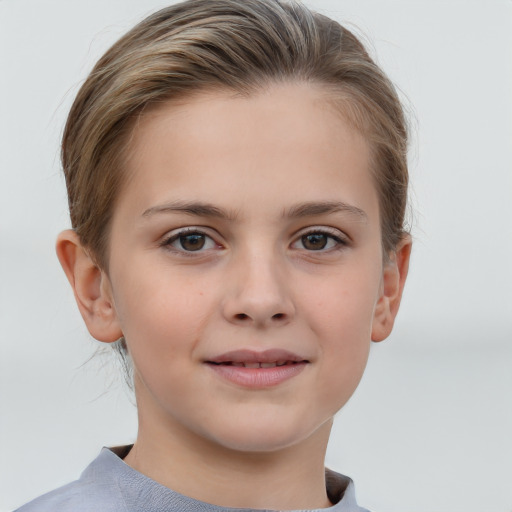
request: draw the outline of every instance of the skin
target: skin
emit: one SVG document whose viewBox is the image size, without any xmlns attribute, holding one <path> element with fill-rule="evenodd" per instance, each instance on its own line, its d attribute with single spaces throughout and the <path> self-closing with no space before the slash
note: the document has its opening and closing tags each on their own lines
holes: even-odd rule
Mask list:
<svg viewBox="0 0 512 512">
<path fill-rule="evenodd" d="M 302 84 L 280 84 L 243 99 L 230 92 L 203 93 L 181 103 L 167 103 L 145 114 L 135 129 L 126 171 L 129 177 L 117 203 L 111 228 L 108 273 L 96 266 L 72 231 L 61 233 L 57 245 L 59 259 L 73 287 L 79 308 L 93 337 L 108 343 L 124 335 L 134 364 L 139 421 L 138 439 L 125 461 L 139 471 L 185 495 L 222 506 L 285 509 L 329 507 L 324 480 L 324 457 L 333 416 L 348 401 L 363 375 L 371 340 L 382 341 L 392 330 L 407 272 L 411 241 L 407 239 L 386 260 L 382 255 L 378 197 L 369 169 L 369 149 L 365 139 L 338 113 L 331 108 L 321 88 Z M 306 361 L 301 372 L 277 385 L 251 388 L 226 380 L 207 362 L 226 352 L 242 348 L 257 352 L 275 348 L 290 351 Z"/>
</svg>

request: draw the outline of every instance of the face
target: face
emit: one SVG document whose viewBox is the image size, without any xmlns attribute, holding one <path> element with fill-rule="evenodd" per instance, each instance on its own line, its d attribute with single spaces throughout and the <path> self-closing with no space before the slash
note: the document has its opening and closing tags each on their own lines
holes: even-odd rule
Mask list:
<svg viewBox="0 0 512 512">
<path fill-rule="evenodd" d="M 168 431 L 192 434 L 219 446 L 242 451 L 271 451 L 300 443 L 325 426 L 354 392 L 366 364 L 372 332 L 378 330 L 385 291 L 378 199 L 369 169 L 369 151 L 365 139 L 330 107 L 321 90 L 305 85 L 279 85 L 245 99 L 229 93 L 200 94 L 186 103 L 164 105 L 144 115 L 136 128 L 127 165 L 128 180 L 116 207 L 111 229 L 108 277 L 104 289 L 110 295 L 115 319 L 126 340 L 135 367 L 137 400 L 142 423 L 162 426 Z"/>
</svg>

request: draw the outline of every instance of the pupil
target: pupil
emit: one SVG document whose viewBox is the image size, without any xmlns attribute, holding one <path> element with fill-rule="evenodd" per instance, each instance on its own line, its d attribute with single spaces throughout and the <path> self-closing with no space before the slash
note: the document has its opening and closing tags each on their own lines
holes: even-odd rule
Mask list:
<svg viewBox="0 0 512 512">
<path fill-rule="evenodd" d="M 195 251 L 199 250 L 203 248 L 205 244 L 205 236 L 200 234 L 189 234 L 180 237 L 180 243 L 183 249 L 190 251 Z"/>
<path fill-rule="evenodd" d="M 327 244 L 327 236 L 323 234 L 310 234 L 302 237 L 302 243 L 306 249 L 315 250 L 320 250 L 324 248 Z"/>
</svg>

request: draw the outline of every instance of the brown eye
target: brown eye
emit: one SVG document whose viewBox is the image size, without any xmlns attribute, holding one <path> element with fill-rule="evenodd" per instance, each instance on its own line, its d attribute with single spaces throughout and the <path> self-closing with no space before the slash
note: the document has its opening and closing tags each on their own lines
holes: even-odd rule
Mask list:
<svg viewBox="0 0 512 512">
<path fill-rule="evenodd" d="M 331 254 L 334 251 L 344 249 L 349 245 L 348 238 L 342 231 L 334 228 L 320 228 L 313 228 L 299 236 L 291 245 L 291 248 L 311 252 L 315 251 L 321 253 L 327 253 Z"/>
<path fill-rule="evenodd" d="M 303 247 L 308 250 L 321 250 L 326 248 L 329 238 L 326 234 L 318 233 L 311 233 L 301 237 Z"/>
<path fill-rule="evenodd" d="M 211 236 L 199 231 L 188 229 L 178 230 L 162 241 L 161 246 L 178 253 L 192 253 L 196 252 L 200 253 L 214 249 L 220 249 L 220 247 Z"/>
<path fill-rule="evenodd" d="M 205 235 L 198 233 L 194 233 L 190 234 L 179 236 L 179 241 L 181 248 L 187 251 L 197 251 L 202 249 L 205 245 L 206 239 Z"/>
</svg>

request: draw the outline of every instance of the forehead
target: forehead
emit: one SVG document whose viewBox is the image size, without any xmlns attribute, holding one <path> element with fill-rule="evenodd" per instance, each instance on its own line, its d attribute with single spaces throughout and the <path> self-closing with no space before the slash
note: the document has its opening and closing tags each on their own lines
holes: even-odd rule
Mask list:
<svg viewBox="0 0 512 512">
<path fill-rule="evenodd" d="M 134 128 L 127 165 L 129 179 L 121 197 L 128 195 L 131 204 L 142 212 L 156 202 L 179 199 L 196 194 L 202 200 L 215 203 L 219 200 L 245 209 L 251 201 L 261 204 L 270 189 L 279 191 L 274 205 L 290 203 L 300 198 L 308 201 L 349 199 L 353 202 L 364 202 L 376 195 L 370 173 L 370 153 L 367 140 L 335 109 L 324 89 L 308 84 L 279 84 L 248 96 L 235 95 L 232 91 L 201 92 L 179 102 L 173 101 L 160 105 L 143 114 Z"/>
</svg>

